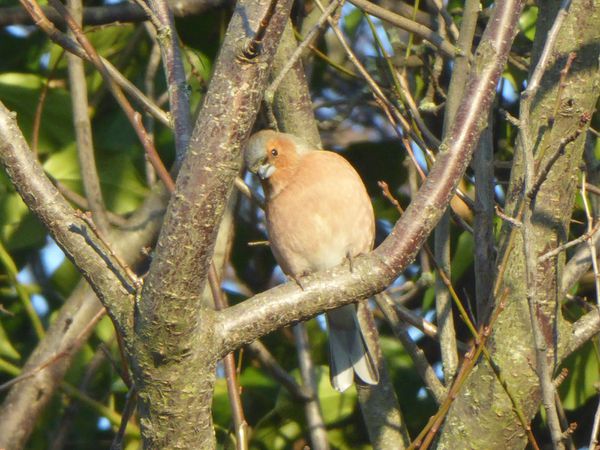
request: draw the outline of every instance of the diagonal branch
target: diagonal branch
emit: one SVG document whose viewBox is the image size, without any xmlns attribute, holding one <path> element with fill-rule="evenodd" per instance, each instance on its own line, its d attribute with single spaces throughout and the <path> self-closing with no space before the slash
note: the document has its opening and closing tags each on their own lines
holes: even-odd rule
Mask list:
<svg viewBox="0 0 600 450">
<path fill-rule="evenodd" d="M 475 60 L 456 119 L 441 147 L 441 151 L 427 179 L 411 204 L 386 240 L 374 252 L 356 259 L 352 273 L 345 267 L 339 267 L 312 275 L 303 280 L 303 290 L 293 283 L 277 287 L 217 314 L 218 326 L 216 331 L 221 339 L 220 354 L 224 354 L 269 332 L 293 322 L 311 317 L 325 310 L 329 310 L 370 296 L 382 290 L 394 280 L 414 258 L 423 243 L 438 221 L 456 189 L 458 182 L 464 173 L 486 122 L 488 109 L 495 95 L 495 89 L 508 55 L 515 33 L 516 25 L 522 5 L 520 1 L 514 0 L 498 4 L 489 22 L 475 56 Z"/>
<path fill-rule="evenodd" d="M 17 125 L 15 116 L 0 102 L 0 160 L 15 187 L 28 206 L 46 226 L 52 236 L 68 258 L 80 269 L 106 308 L 122 335 L 128 335 L 131 329 L 133 317 L 133 299 L 136 292 L 122 280 L 128 280 L 128 276 L 120 266 L 112 261 L 108 252 L 101 243 L 97 242 L 85 223 L 75 212 L 45 175 L 42 168 L 35 159 Z M 90 242 L 94 243 L 95 248 L 91 247 Z"/>
</svg>

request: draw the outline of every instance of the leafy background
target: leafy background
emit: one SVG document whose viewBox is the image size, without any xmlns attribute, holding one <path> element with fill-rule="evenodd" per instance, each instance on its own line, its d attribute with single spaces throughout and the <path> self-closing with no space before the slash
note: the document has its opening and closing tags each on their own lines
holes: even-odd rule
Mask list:
<svg viewBox="0 0 600 450">
<path fill-rule="evenodd" d="M 0 175 L 0 384 L 14 377 L 80 278 L 76 270 L 64 259 L 16 193 L 4 173 Z M 372 198 L 378 221 L 378 241 L 384 238 L 399 214 L 381 194 L 377 182 L 384 179 L 405 207 L 410 200 L 410 165 L 396 134 L 373 103 L 363 81 L 347 74 L 353 67 L 328 33 L 318 41 L 318 48 L 328 59 L 312 55 L 305 60 L 311 68 L 311 90 L 325 145 L 343 153 L 361 173 Z M 84 195 L 75 147 L 65 54 L 31 26 L 0 30 L 0 100 L 17 114 L 18 122 L 30 145 L 37 139 L 36 153 L 46 172 L 68 190 Z M 116 369 L 121 363 L 112 324 L 105 317 L 76 357 L 59 392 L 39 422 L 28 448 L 108 448 L 118 427 L 127 389 Z M 150 190 L 143 151 L 130 126 L 104 86 L 98 73 L 86 64 L 96 156 L 104 198 L 111 212 L 125 217 L 140 205 Z M 301 449 L 307 440 L 303 408 L 244 352 L 236 353 L 245 414 L 251 428 L 251 447 L 258 449 Z M 248 246 L 248 242 L 266 239 L 261 213 L 245 200 L 238 201 L 230 265 L 224 285 L 231 302 L 238 302 L 281 281 L 267 247 Z M 313 357 L 317 368 L 319 396 L 332 447 L 342 449 L 370 448 L 353 389 L 341 396 L 331 388 L 328 377 L 326 336 L 318 320 L 308 322 Z M 183 46 L 192 105 L 196 111 L 202 99 L 231 12 L 223 9 L 176 21 Z M 528 60 L 537 19 L 537 7 L 527 6 L 521 18 L 519 35 L 500 85 L 494 120 L 495 160 L 512 161 L 515 128 L 501 117 L 500 108 L 517 116 L 519 91 L 526 77 L 526 67 L 512 62 Z M 380 315 L 376 315 L 380 327 L 382 348 L 412 436 L 417 434 L 437 408 L 416 372 L 413 364 Z M 570 374 L 559 390 L 570 420 L 580 424 L 573 437 L 582 446 L 589 435 L 599 377 L 599 352 L 595 340 L 565 361 Z M 133 82 L 142 89 L 152 41 L 141 24 L 88 28 L 87 33 L 98 52 L 113 62 Z M 379 82 L 388 87 L 391 96 L 397 95 L 370 27 L 361 11 L 346 5 L 342 19 L 343 29 L 361 58 Z M 474 298 L 473 237 L 452 224 L 452 282 L 465 303 Z M 407 281 L 416 286 L 404 305 L 434 322 L 433 273 L 418 260 L 391 289 L 398 300 Z M 410 50 L 422 60 L 419 66 L 408 69 L 411 86 L 418 102 L 440 104 L 444 99 L 432 91 L 433 51 L 417 41 Z M 214 418 L 221 447 L 234 448 L 227 391 L 221 369 L 214 396 Z M 264 342 L 283 367 L 299 378 L 292 331 L 284 329 L 264 338 Z M 153 133 L 164 162 L 173 162 L 173 139 L 170 131 L 157 123 Z M 414 330 L 410 331 L 439 372 L 440 358 L 436 343 Z M 585 278 L 572 293 L 576 300 L 593 296 L 593 284 Z M 424 114 L 428 126 L 439 136 L 441 132 L 442 112 Z M 582 315 L 581 301 L 568 301 L 562 307 L 572 320 Z M 125 445 L 128 449 L 139 448 L 139 428 L 130 426 Z M 461 23 L 462 1 L 452 0 L 447 6 L 457 24 Z M 537 415 L 534 432 L 542 444 L 546 433 L 543 415 Z M 499 203 L 508 177 L 508 171 L 497 170 Z M 471 338 L 457 315 L 458 338 L 468 343 Z M 452 68 L 444 67 L 438 81 L 443 88 L 447 87 Z M 153 82 L 157 93 L 165 92 L 165 81 L 160 73 Z M 388 39 L 380 23 L 375 19 L 376 31 L 385 45 Z M 574 237 L 584 229 L 575 223 L 571 230 Z M 471 179 L 467 178 L 463 189 L 472 194 Z M 573 217 L 583 217 L 580 200 Z M 35 130 L 35 120 L 41 107 L 39 129 Z M 1 6 L 12 6 L 18 3 L 4 0 Z M 472 219 L 466 211 L 463 218 L 468 222 Z"/>
</svg>

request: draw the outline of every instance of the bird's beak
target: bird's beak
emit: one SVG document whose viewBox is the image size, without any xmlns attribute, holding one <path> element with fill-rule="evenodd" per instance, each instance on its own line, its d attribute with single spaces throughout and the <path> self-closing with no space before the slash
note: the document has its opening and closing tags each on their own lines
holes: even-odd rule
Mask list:
<svg viewBox="0 0 600 450">
<path fill-rule="evenodd" d="M 268 179 L 271 175 L 272 176 L 276 169 L 272 164 L 268 163 L 264 163 L 264 164 L 259 165 L 256 171 L 257 174 L 260 178 L 262 180 Z"/>
</svg>

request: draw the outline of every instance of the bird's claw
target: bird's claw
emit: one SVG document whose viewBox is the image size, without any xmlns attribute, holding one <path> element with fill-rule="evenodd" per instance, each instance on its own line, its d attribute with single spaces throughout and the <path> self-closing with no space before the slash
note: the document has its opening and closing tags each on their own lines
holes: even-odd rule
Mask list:
<svg viewBox="0 0 600 450">
<path fill-rule="evenodd" d="M 349 253 L 346 254 L 346 259 L 348 260 L 349 268 L 349 269 L 351 273 L 354 271 L 353 256 Z"/>
<path fill-rule="evenodd" d="M 305 275 L 303 274 L 304 275 L 294 276 L 289 277 L 295 281 L 295 282 L 300 288 L 303 292 L 305 289 L 305 287 L 302 282 L 301 277 Z"/>
</svg>

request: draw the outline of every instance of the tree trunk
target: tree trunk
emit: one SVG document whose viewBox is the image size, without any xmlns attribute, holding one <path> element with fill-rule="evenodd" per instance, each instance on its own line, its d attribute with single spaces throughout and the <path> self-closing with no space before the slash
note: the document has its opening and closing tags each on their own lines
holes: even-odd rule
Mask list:
<svg viewBox="0 0 600 450">
<path fill-rule="evenodd" d="M 536 96 L 532 101 L 529 129 L 538 174 L 556 152 L 562 139 L 578 136 L 564 148 L 564 154 L 555 162 L 531 203 L 532 243 L 536 258 L 564 243 L 568 238 L 569 223 L 576 192 L 579 169 L 585 138 L 582 124 L 593 111 L 599 94 L 600 78 L 597 69 L 597 59 L 600 52 L 600 5 L 591 1 L 574 1 L 559 32 L 551 59 Z M 494 362 L 498 365 L 512 395 L 528 420 L 538 412 L 541 396 L 539 380 L 535 371 L 536 361 L 527 298 L 526 271 L 521 228 L 514 229 L 514 241 L 510 243 L 511 225 L 505 224 L 500 243 L 499 264 L 506 267 L 498 292 L 508 291 L 505 308 L 494 325 L 489 345 Z M 471 374 L 451 408 L 442 429 L 438 445 L 440 449 L 464 448 L 466 442 L 470 448 L 489 448 L 491 443 L 500 443 L 507 448 L 523 448 L 526 444 L 526 434 L 514 411 L 510 400 L 488 363 L 483 358 Z M 564 252 L 560 257 L 538 262 L 535 268 L 536 315 L 551 357 L 549 366 L 555 370 L 558 364 L 557 349 L 561 344 L 561 330 L 565 324 L 559 310 L 560 278 L 564 261 Z M 523 148 L 517 147 L 515 154 L 505 211 L 509 216 L 516 217 L 524 199 L 523 191 L 525 170 Z M 533 60 L 537 61 L 561 1 L 541 2 Z M 575 52 L 576 56 L 566 78 L 558 104 L 560 77 L 570 52 Z"/>
</svg>

